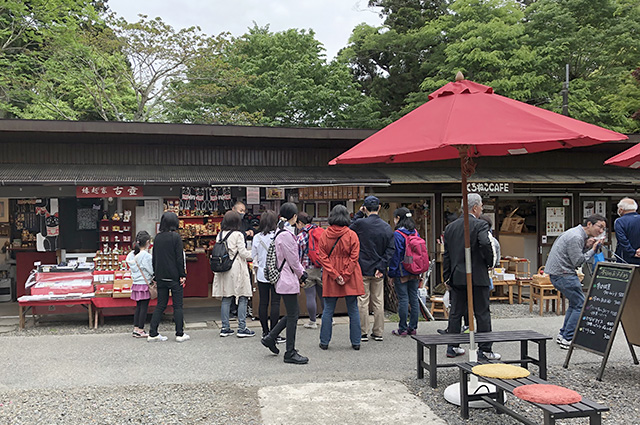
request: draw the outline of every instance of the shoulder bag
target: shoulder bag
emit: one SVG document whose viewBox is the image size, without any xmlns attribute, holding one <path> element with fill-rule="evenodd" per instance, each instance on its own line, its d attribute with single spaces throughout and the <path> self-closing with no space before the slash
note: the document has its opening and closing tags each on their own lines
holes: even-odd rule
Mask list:
<svg viewBox="0 0 640 425">
<path fill-rule="evenodd" d="M 157 285 L 155 281 L 149 282 L 146 277 L 137 260 L 134 255 L 134 260 L 149 289 L 150 295 L 150 299 L 155 299 L 159 296 L 158 295 Z"/>
</svg>

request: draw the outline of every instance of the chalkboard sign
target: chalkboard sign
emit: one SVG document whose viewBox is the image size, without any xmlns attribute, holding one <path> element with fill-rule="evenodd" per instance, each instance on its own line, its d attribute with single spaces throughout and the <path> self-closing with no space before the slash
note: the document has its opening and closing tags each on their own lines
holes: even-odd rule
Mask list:
<svg viewBox="0 0 640 425">
<path fill-rule="evenodd" d="M 600 262 L 597 266 L 592 279 L 573 339 L 563 367 L 567 368 L 574 348 L 578 347 L 604 356 L 597 379 L 601 381 L 604 370 L 616 333 L 619 324 L 621 323 L 634 363 L 639 363 L 633 347 L 639 343 L 640 333 L 640 325 L 637 320 L 637 298 L 640 298 L 640 268 L 633 265 L 616 263 Z M 625 306 L 630 301 L 631 307 L 625 313 Z"/>
<path fill-rule="evenodd" d="M 613 338 L 618 321 L 626 291 L 634 274 L 635 268 L 613 263 L 599 263 L 593 277 L 576 330 L 573 343 L 580 346 L 604 355 L 610 342 Z"/>
</svg>

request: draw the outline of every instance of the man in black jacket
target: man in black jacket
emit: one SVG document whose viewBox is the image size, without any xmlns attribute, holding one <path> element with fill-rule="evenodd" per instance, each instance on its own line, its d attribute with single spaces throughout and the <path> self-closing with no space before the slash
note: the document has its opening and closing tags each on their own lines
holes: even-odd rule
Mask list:
<svg viewBox="0 0 640 425">
<path fill-rule="evenodd" d="M 388 224 L 379 217 L 380 203 L 378 198 L 374 196 L 368 196 L 364 201 L 362 208 L 356 213 L 350 228 L 358 235 L 360 243 L 359 263 L 362 271 L 365 294 L 358 297 L 358 303 L 361 325 L 362 341 L 368 341 L 369 325 L 369 310 L 370 300 L 373 305 L 374 321 L 371 333 L 372 338 L 377 341 L 383 341 L 384 321 L 384 276 L 387 270 L 389 262 L 395 250 L 393 232 Z"/>
<path fill-rule="evenodd" d="M 477 323 L 478 332 L 491 332 L 491 319 L 489 307 L 490 280 L 488 270 L 492 265 L 493 252 L 489 236 L 489 227 L 487 222 L 478 219 L 483 210 L 482 199 L 479 194 L 473 193 L 468 195 L 469 221 L 474 313 Z M 462 216 L 445 228 L 444 236 L 443 277 L 450 287 L 451 307 L 448 325 L 448 333 L 460 333 L 462 317 L 466 315 L 468 310 L 465 258 L 464 225 L 464 217 Z M 491 343 L 480 343 L 477 357 L 482 360 L 499 360 L 502 356 L 493 352 Z M 454 344 L 448 346 L 447 357 L 454 357 L 464 354 L 465 350 Z"/>
</svg>

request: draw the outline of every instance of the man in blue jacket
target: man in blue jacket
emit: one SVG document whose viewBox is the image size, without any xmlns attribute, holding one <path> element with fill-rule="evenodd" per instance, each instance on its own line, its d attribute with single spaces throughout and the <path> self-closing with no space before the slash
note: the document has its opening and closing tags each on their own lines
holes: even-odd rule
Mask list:
<svg viewBox="0 0 640 425">
<path fill-rule="evenodd" d="M 359 263 L 362 271 L 365 294 L 358 297 L 358 303 L 361 325 L 362 341 L 368 341 L 369 325 L 369 309 L 370 301 L 373 306 L 374 320 L 371 336 L 375 341 L 382 341 L 384 328 L 384 276 L 395 249 L 393 232 L 389 224 L 379 217 L 380 201 L 376 196 L 368 196 L 364 201 L 362 208 L 356 213 L 350 228 L 359 236 L 360 246 Z"/>
<path fill-rule="evenodd" d="M 617 205 L 619 218 L 615 220 L 614 225 L 617 243 L 616 248 L 616 253 L 621 259 L 630 264 L 640 265 L 640 216 L 637 212 L 638 205 L 632 198 L 622 198 Z"/>
</svg>

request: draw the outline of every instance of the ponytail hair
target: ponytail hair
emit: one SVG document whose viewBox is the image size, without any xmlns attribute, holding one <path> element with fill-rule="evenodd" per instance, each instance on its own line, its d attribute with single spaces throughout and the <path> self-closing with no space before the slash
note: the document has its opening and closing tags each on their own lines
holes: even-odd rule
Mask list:
<svg viewBox="0 0 640 425">
<path fill-rule="evenodd" d="M 394 217 L 398 217 L 399 220 L 395 228 L 398 229 L 403 227 L 409 231 L 413 231 L 416 227 L 415 222 L 412 217 L 412 214 L 408 208 L 402 207 L 394 210 Z"/>
<path fill-rule="evenodd" d="M 280 220 L 277 227 L 281 230 L 284 229 L 285 222 L 292 219 L 296 215 L 298 214 L 298 208 L 294 203 L 290 202 L 285 202 L 280 208 Z"/>
<path fill-rule="evenodd" d="M 141 247 L 143 247 L 147 245 L 151 238 L 150 234 L 146 231 L 142 231 L 138 232 L 136 236 L 136 240 L 134 246 L 134 254 L 136 255 L 141 251 Z"/>
</svg>

